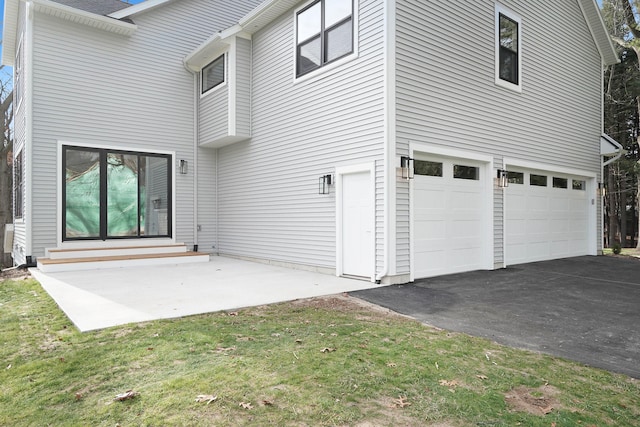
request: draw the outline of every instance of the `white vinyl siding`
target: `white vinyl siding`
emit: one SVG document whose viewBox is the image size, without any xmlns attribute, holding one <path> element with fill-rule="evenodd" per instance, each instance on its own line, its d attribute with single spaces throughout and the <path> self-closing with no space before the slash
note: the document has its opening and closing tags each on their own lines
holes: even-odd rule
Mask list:
<svg viewBox="0 0 640 427">
<path fill-rule="evenodd" d="M 219 149 L 219 224 L 221 253 L 334 269 L 336 258 L 336 213 L 335 186 L 328 195 L 318 195 L 318 177 L 335 171 L 336 167 L 375 161 L 382 166 L 383 152 L 383 119 L 382 0 L 360 1 L 359 32 L 359 58 L 301 82 L 294 82 L 295 43 L 293 10 L 287 13 L 253 36 L 252 137 L 250 141 L 234 143 Z M 377 218 L 376 252 L 378 261 L 382 256 L 382 218 Z M 382 177 L 376 176 L 378 200 L 382 200 Z M 383 210 L 382 206 L 377 206 L 377 217 Z"/>
<path fill-rule="evenodd" d="M 522 92 L 507 90 L 495 84 L 495 1 L 479 0 L 471 4 L 430 0 L 397 0 L 397 137 L 398 155 L 407 155 L 409 142 L 420 142 L 492 156 L 496 164 L 501 164 L 503 156 L 590 171 L 600 171 L 599 138 L 601 131 L 601 60 L 577 2 L 541 2 L 501 1 L 503 5 L 522 17 L 521 72 Z M 460 38 L 451 36 L 453 28 L 465 28 L 465 40 L 473 40 L 473 48 L 460 49 Z M 496 245 L 502 245 L 501 214 L 497 212 L 494 220 Z M 574 43 L 565 43 L 567 34 L 580 42 L 578 49 Z M 503 261 L 497 256 L 503 250 L 496 246 L 496 263 Z M 501 209 L 500 197 L 496 197 L 495 208 Z M 399 185 L 398 198 L 405 190 Z"/>
<path fill-rule="evenodd" d="M 29 149 L 26 144 L 27 102 L 27 97 L 31 96 L 27 92 L 28 69 L 26 66 L 26 62 L 28 50 L 28 41 L 25 32 L 26 17 L 25 16 L 25 3 L 20 2 L 19 7 L 17 33 L 16 38 L 19 48 L 17 54 L 22 55 L 22 85 L 13 89 L 22 91 L 15 94 L 14 101 L 20 98 L 20 102 L 15 102 L 14 120 L 13 149 L 14 157 L 17 153 L 22 152 L 23 161 L 22 194 L 22 218 L 14 221 L 14 235 L 13 254 L 14 262 L 18 265 L 26 263 L 26 249 L 27 245 L 25 216 L 28 214 L 27 209 L 27 203 L 30 193 L 28 189 L 31 181 L 26 172 L 26 163 L 29 157 Z"/>
<path fill-rule="evenodd" d="M 194 135 L 193 76 L 183 67 L 182 58 L 219 29 L 232 25 L 256 5 L 258 1 L 229 4 L 221 1 L 195 1 L 169 3 L 134 17 L 138 30 L 130 37 L 120 36 L 39 14 L 34 14 L 33 103 L 33 170 L 38 172 L 33 179 L 33 256 L 43 256 L 45 247 L 56 247 L 59 217 L 56 208 L 56 188 L 58 184 L 57 141 L 151 151 L 174 151 L 177 159 L 184 159 L 193 165 Z M 194 243 L 194 171 L 192 167 L 187 175 L 176 174 L 174 199 L 176 222 L 174 238 L 189 245 Z M 213 191 L 215 183 L 211 181 L 209 191 Z"/>
<path fill-rule="evenodd" d="M 236 40 L 236 57 L 235 70 L 237 78 L 236 83 L 236 131 L 238 135 L 251 135 L 251 87 L 252 65 L 252 41 L 239 37 Z"/>
<path fill-rule="evenodd" d="M 200 98 L 199 119 L 199 144 L 205 145 L 222 138 L 228 136 L 229 124 L 229 84 L 214 89 L 205 96 Z"/>
</svg>

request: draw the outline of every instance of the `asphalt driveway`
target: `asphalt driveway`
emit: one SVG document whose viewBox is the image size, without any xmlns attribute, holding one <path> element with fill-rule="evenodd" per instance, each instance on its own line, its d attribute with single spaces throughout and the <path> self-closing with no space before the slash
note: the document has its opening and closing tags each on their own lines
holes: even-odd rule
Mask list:
<svg viewBox="0 0 640 427">
<path fill-rule="evenodd" d="M 592 366 L 640 378 L 640 260 L 606 256 L 588 256 L 520 265 L 494 271 L 479 271 L 419 280 L 411 284 L 389 286 L 350 293 L 351 295 L 415 318 L 422 322 L 441 328 L 486 338 L 505 345 L 537 351 L 574 360 Z"/>
</svg>

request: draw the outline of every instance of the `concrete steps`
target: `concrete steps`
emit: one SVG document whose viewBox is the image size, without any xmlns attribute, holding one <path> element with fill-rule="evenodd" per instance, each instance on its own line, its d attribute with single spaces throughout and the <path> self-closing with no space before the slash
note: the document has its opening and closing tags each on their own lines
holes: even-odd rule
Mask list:
<svg viewBox="0 0 640 427">
<path fill-rule="evenodd" d="M 206 262 L 210 260 L 209 254 L 205 253 L 187 251 L 186 245 L 181 244 L 173 245 L 151 246 L 139 246 L 104 248 L 47 249 L 45 258 L 38 258 L 37 267 L 43 272 L 79 271 L 134 266 L 146 266 Z"/>
</svg>

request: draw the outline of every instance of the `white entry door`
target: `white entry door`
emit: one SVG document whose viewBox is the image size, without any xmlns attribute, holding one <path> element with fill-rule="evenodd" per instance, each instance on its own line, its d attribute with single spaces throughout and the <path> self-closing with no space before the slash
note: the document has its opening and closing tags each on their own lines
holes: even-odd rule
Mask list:
<svg viewBox="0 0 640 427">
<path fill-rule="evenodd" d="M 352 276 L 371 277 L 373 273 L 373 260 L 374 246 L 373 241 L 374 211 L 370 171 L 351 173 L 342 175 L 342 190 L 341 194 L 342 216 L 341 234 L 342 238 L 342 274 Z"/>
<path fill-rule="evenodd" d="M 413 215 L 413 238 L 414 262 L 412 267 L 414 279 L 488 268 L 487 258 L 491 249 L 488 238 L 491 228 L 487 205 L 489 196 L 487 192 L 486 163 L 463 159 L 417 155 L 414 162 Z"/>
</svg>

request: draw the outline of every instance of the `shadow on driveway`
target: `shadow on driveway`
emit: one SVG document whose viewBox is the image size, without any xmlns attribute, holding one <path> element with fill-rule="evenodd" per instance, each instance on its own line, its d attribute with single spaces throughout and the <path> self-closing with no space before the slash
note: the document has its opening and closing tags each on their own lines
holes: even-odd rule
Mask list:
<svg viewBox="0 0 640 427">
<path fill-rule="evenodd" d="M 350 293 L 351 295 L 415 318 L 422 322 L 441 328 L 486 338 L 508 346 L 533 350 L 570 359 L 592 366 L 640 378 L 640 260 L 606 256 L 587 256 L 519 265 L 496 271 L 479 271 L 419 280 L 411 284 L 389 286 Z"/>
</svg>

